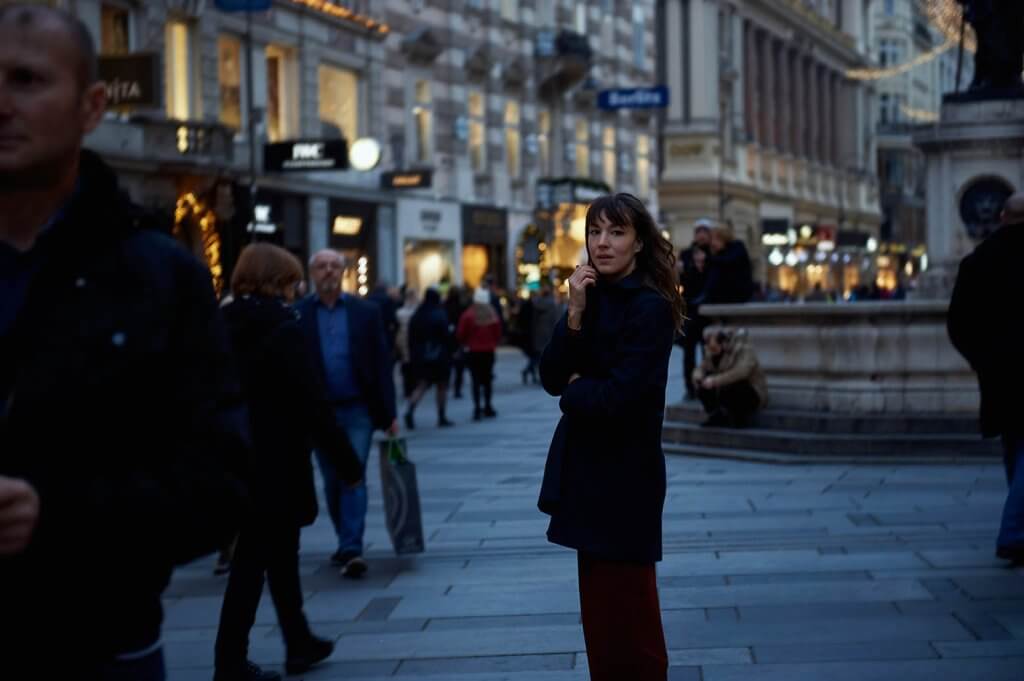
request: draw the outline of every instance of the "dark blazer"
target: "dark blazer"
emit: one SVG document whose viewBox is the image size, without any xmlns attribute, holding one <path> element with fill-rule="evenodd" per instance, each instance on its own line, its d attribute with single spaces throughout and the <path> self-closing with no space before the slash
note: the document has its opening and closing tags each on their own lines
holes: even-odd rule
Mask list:
<svg viewBox="0 0 1024 681">
<path fill-rule="evenodd" d="M 544 389 L 558 397 L 563 415 L 552 440 L 538 507 L 552 516 L 547 536 L 552 542 L 610 559 L 652 563 L 662 559 L 662 513 L 666 489 L 666 474 L 661 439 L 669 361 L 674 334 L 670 304 L 645 283 L 638 272 L 615 284 L 601 283 L 589 290 L 582 329 L 577 335 L 568 332 L 566 316 L 562 316 L 542 357 L 540 371 Z M 581 374 L 578 380 L 568 383 L 573 373 Z"/>
<path fill-rule="evenodd" d="M 145 228 L 153 223 L 118 190 L 116 176 L 95 154 L 83 152 L 78 191 L 63 216 L 39 241 L 45 255 L 3 353 L 14 358 L 13 390 L 6 419 L 0 416 L 0 475 L 27 479 L 39 492 L 42 516 L 26 553 L 0 559 L 0 676 L 7 678 L 95 678 L 96 667 L 113 654 L 149 645 L 160 635 L 161 595 L 174 567 L 214 550 L 231 539 L 245 512 L 244 472 L 248 439 L 245 408 L 208 270 L 166 235 Z M 20 661 L 31 664 L 31 673 L 15 672 Z M 73 666 L 73 673 L 57 672 L 61 664 Z"/>
<path fill-rule="evenodd" d="M 249 404 L 253 450 L 249 474 L 250 488 L 254 503 L 254 516 L 261 525 L 307 526 L 315 520 L 318 509 L 310 454 L 313 446 L 332 458 L 342 478 L 349 483 L 357 482 L 362 474 L 361 465 L 344 430 L 338 427 L 325 388 L 310 358 L 297 313 L 278 299 L 253 295 L 237 298 L 223 309 L 243 389 Z"/>
<path fill-rule="evenodd" d="M 340 302 L 348 311 L 348 327 L 353 368 L 362 399 L 368 408 L 375 429 L 384 430 L 391 426 L 396 414 L 395 391 L 392 372 L 393 362 L 380 311 L 376 305 L 352 296 L 345 295 Z M 295 305 L 301 317 L 301 324 L 313 362 L 321 377 L 325 377 L 325 371 L 316 310 L 317 299 L 314 293 Z"/>
<path fill-rule="evenodd" d="M 961 262 L 948 313 L 947 325 L 950 339 L 978 375 L 981 397 L 981 431 L 987 437 L 1008 434 L 1020 435 L 1024 430 L 1021 415 L 1021 387 L 1024 383 L 1024 353 L 1021 349 L 1021 302 L 1024 298 L 1024 278 L 1020 273 L 1020 254 L 1024 252 L 1024 224 L 1002 226 Z"/>
</svg>

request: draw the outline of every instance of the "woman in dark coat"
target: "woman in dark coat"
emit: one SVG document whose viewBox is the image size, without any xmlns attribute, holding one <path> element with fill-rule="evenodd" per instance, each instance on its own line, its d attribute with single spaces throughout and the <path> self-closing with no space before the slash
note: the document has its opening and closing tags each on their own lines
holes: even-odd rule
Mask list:
<svg viewBox="0 0 1024 681">
<path fill-rule="evenodd" d="M 540 364 L 543 387 L 559 399 L 563 415 L 552 440 L 538 507 L 551 516 L 548 540 L 577 550 L 582 620 L 592 680 L 666 681 L 668 664 L 656 584 L 655 563 L 662 558 L 661 520 L 666 488 L 665 460 L 660 446 L 669 360 L 675 334 L 682 324 L 683 306 L 677 287 L 673 250 L 639 199 L 625 193 L 600 198 L 591 205 L 586 215 L 587 247 L 591 265 L 579 267 L 570 278 L 568 313 L 558 323 Z"/>
<path fill-rule="evenodd" d="M 448 427 L 454 425 L 446 416 L 446 402 L 448 382 L 451 373 L 454 339 L 450 330 L 447 312 L 442 305 L 439 292 L 435 289 L 428 289 L 421 304 L 411 318 L 408 331 L 408 342 L 411 360 L 420 382 L 408 401 L 405 416 L 406 427 L 411 430 L 415 428 L 414 413 L 417 405 L 431 385 L 436 385 L 437 393 L 438 427 Z"/>
<path fill-rule="evenodd" d="M 286 670 L 297 674 L 331 655 L 334 642 L 313 636 L 302 609 L 303 598 L 298 571 L 300 528 L 312 524 L 318 510 L 310 453 L 314 445 L 333 459 L 346 482 L 359 482 L 362 468 L 344 431 L 337 427 L 325 389 L 307 355 L 304 336 L 291 305 L 304 278 L 301 263 L 287 251 L 271 244 L 260 243 L 247 246 L 242 252 L 232 278 L 233 301 L 223 308 L 236 363 L 249 407 L 252 453 L 249 475 L 253 509 L 239 535 L 221 613 L 215 653 L 215 681 L 270 680 L 282 678 L 277 673 L 264 671 L 247 660 L 248 641 L 266 576 L 286 645 Z"/>
</svg>

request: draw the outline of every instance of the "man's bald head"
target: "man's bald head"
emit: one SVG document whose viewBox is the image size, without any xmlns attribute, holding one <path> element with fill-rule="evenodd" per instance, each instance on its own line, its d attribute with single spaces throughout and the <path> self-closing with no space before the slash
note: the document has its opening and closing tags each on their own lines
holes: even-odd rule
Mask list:
<svg viewBox="0 0 1024 681">
<path fill-rule="evenodd" d="M 1003 205 L 1001 216 L 1001 223 L 1005 225 L 1015 225 L 1024 223 L 1024 192 L 1018 192 L 1010 196 Z"/>
<path fill-rule="evenodd" d="M 68 36 L 70 45 L 74 47 L 78 57 L 78 79 L 83 90 L 99 80 L 97 53 L 94 41 L 87 27 L 75 16 L 64 10 L 43 5 L 23 3 L 0 4 L 0 25 L 13 26 L 20 30 L 36 28 L 47 28 L 59 30 Z"/>
</svg>

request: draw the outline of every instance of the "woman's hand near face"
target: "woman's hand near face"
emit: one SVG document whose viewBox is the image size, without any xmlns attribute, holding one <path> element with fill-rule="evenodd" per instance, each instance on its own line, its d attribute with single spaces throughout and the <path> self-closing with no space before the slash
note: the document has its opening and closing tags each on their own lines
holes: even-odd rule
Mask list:
<svg viewBox="0 0 1024 681">
<path fill-rule="evenodd" d="M 569 279 L 568 323 L 570 328 L 574 330 L 580 330 L 582 323 L 582 316 L 586 306 L 586 289 L 597 284 L 597 272 L 595 268 L 586 265 L 578 267 Z"/>
</svg>

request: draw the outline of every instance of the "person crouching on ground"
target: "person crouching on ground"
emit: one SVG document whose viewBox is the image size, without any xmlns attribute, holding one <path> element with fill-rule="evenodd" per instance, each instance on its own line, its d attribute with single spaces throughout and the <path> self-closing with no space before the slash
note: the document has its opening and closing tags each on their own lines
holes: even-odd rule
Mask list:
<svg viewBox="0 0 1024 681">
<path fill-rule="evenodd" d="M 230 282 L 234 300 L 223 308 L 235 361 L 249 406 L 253 453 L 250 476 L 253 511 L 239 533 L 220 619 L 215 652 L 215 681 L 280 681 L 278 673 L 262 670 L 247 659 L 249 633 L 253 625 L 266 576 L 286 648 L 286 669 L 289 674 L 301 673 L 332 654 L 334 642 L 314 636 L 304 615 L 298 563 L 301 527 L 314 523 L 318 509 L 311 459 L 311 443 L 332 462 L 342 480 L 351 486 L 361 481 L 362 465 L 345 431 L 337 424 L 327 391 L 311 359 L 297 312 L 291 307 L 304 280 L 301 262 L 285 249 L 264 242 L 244 247 Z"/>
<path fill-rule="evenodd" d="M 641 201 L 628 193 L 599 198 L 589 207 L 585 221 L 590 265 L 580 266 L 569 279 L 569 311 L 557 324 L 540 363 L 542 385 L 550 395 L 559 396 L 562 415 L 550 447 L 538 507 L 551 516 L 547 539 L 577 551 L 582 623 L 592 681 L 666 681 L 668 665 L 654 566 L 662 557 L 662 514 L 666 490 L 665 462 L 661 441 L 668 368 L 674 338 L 683 323 L 684 307 L 677 285 L 672 245 L 665 239 Z"/>
<path fill-rule="evenodd" d="M 693 381 L 698 388 L 698 396 L 710 418 L 701 425 L 720 427 L 741 427 L 747 425 L 752 415 L 766 403 L 766 383 L 755 352 L 747 337 L 746 331 L 721 327 L 710 327 L 704 333 L 705 353 L 701 365 L 694 370 Z"/>
</svg>

